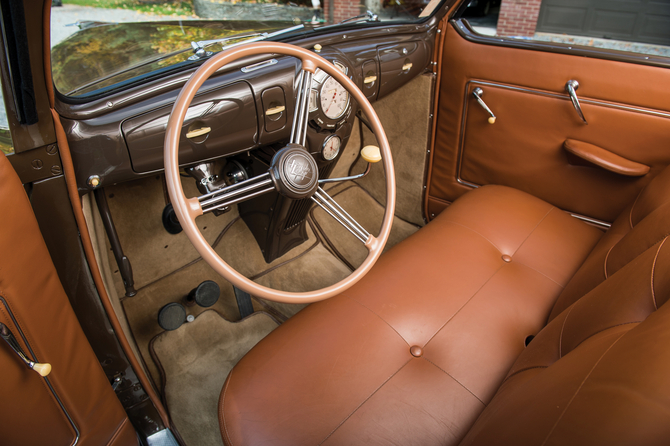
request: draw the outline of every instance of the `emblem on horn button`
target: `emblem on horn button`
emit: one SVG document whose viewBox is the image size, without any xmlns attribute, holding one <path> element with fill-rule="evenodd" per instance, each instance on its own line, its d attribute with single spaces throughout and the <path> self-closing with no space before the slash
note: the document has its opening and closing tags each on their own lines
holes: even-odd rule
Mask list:
<svg viewBox="0 0 670 446">
<path fill-rule="evenodd" d="M 279 193 L 291 199 L 300 199 L 310 197 L 318 187 L 318 167 L 313 157 L 302 146 L 295 144 L 290 144 L 275 153 L 271 162 L 271 177 Z"/>
<path fill-rule="evenodd" d="M 284 166 L 284 173 L 287 180 L 292 186 L 298 189 L 304 189 L 310 187 L 312 182 L 313 172 L 311 164 L 307 158 L 309 156 L 298 152 L 290 154 L 285 161 Z"/>
</svg>

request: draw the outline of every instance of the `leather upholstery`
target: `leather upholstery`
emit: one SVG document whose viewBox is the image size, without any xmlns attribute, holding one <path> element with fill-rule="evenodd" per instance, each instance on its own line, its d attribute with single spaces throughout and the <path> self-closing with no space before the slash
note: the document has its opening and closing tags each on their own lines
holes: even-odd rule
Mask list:
<svg viewBox="0 0 670 446">
<path fill-rule="evenodd" d="M 0 303 L 0 320 L 10 328 L 24 349 L 28 348 L 20 335 L 22 332 L 38 361 L 50 363 L 53 367 L 48 379 L 80 433 L 79 445 L 120 445 L 137 444 L 136 434 L 83 333 L 60 283 L 23 187 L 6 157 L 0 154 L 0 265 L 0 295 L 7 304 Z M 0 368 L 2 375 L 0 390 L 2 401 L 0 408 L 0 443 L 13 445 L 32 444 L 71 445 L 76 435 L 44 380 L 21 363 L 4 342 L 0 340 Z"/>
<path fill-rule="evenodd" d="M 505 382 L 461 444 L 468 445 L 512 444 L 521 445 L 667 444 L 670 437 L 670 331 L 670 306 L 664 305 L 670 294 L 670 244 L 665 237 L 561 313 L 534 339 L 512 367 Z"/>
<path fill-rule="evenodd" d="M 649 184 L 615 221 L 590 254 L 584 264 L 570 281 L 559 297 L 550 315 L 552 319 L 621 268 L 650 247 L 657 243 L 670 233 L 670 169 L 665 169 Z"/>
<path fill-rule="evenodd" d="M 224 387 L 220 403 L 221 426 L 225 444 L 405 444 L 457 444 L 490 400 L 523 348 L 526 337 L 537 334 L 544 325 L 556 299 L 603 233 L 528 194 L 501 186 L 486 186 L 461 197 L 435 220 L 381 257 L 374 269 L 352 289 L 335 298 L 306 308 L 258 344 L 231 372 Z"/>
<path fill-rule="evenodd" d="M 457 173 L 460 167 L 462 179 L 477 184 L 502 184 L 525 191 L 562 209 L 611 222 L 631 203 L 642 188 L 670 162 L 670 119 L 667 115 L 670 102 L 670 90 L 656 92 L 656 86 L 670 84 L 670 70 L 653 66 L 477 43 L 466 40 L 450 25 L 446 32 L 439 89 L 439 102 L 426 198 L 427 218 L 437 215 L 444 207 L 441 203 L 453 201 L 471 189 L 457 182 Z M 562 144 L 569 138 L 594 144 L 622 157 L 651 167 L 650 174 L 637 178 L 618 175 L 596 166 L 572 162 Z M 578 92 L 589 125 L 581 122 L 563 88 L 569 79 L 577 79 L 580 84 Z M 476 102 L 471 92 L 478 85 L 484 90 L 483 99 L 498 117 L 494 125 L 488 124 L 486 112 Z M 614 104 L 664 112 L 666 116 L 647 114 L 589 103 L 589 99 Z M 532 90 L 523 93 L 516 88 Z M 467 84 L 471 81 L 487 84 Z"/>
</svg>

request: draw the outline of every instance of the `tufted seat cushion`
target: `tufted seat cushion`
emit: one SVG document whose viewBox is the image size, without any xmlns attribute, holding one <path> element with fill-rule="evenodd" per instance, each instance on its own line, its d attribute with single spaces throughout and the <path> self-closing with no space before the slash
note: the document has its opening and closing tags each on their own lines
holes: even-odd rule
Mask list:
<svg viewBox="0 0 670 446">
<path fill-rule="evenodd" d="M 486 186 L 466 194 L 424 228 L 385 254 L 365 278 L 341 296 L 307 307 L 262 341 L 232 370 L 224 386 L 220 402 L 220 421 L 224 442 L 229 445 L 380 444 L 454 444 L 463 438 L 500 386 L 512 365 L 522 352 L 528 335 L 536 335 L 544 326 L 558 296 L 602 236 L 602 232 L 523 192 L 500 186 Z"/>
</svg>

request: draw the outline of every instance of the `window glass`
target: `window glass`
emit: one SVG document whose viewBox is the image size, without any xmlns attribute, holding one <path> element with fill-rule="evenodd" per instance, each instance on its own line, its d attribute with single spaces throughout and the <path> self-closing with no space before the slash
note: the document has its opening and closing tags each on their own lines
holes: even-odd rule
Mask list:
<svg viewBox="0 0 670 446">
<path fill-rule="evenodd" d="M 476 32 L 485 35 L 568 44 L 670 57 L 670 0 L 638 0 L 624 1 L 602 0 L 471 0 L 462 16 L 466 19 Z"/>
<path fill-rule="evenodd" d="M 52 76 L 57 90 L 66 96 L 83 96 L 101 93 L 110 88 L 139 80 L 143 77 L 197 62 L 221 50 L 223 46 L 255 38 L 259 35 L 302 25 L 297 29 L 286 32 L 283 36 L 312 33 L 329 26 L 371 26 L 378 23 L 422 20 L 436 10 L 441 0 L 187 0 L 54 0 L 51 13 Z M 213 40 L 219 42 L 201 43 Z"/>
</svg>

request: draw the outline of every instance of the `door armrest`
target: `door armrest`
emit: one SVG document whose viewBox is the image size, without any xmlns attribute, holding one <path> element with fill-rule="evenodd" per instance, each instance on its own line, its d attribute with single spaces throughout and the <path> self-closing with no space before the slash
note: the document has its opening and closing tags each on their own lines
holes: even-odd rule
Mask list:
<svg viewBox="0 0 670 446">
<path fill-rule="evenodd" d="M 563 145 L 566 151 L 576 156 L 607 170 L 621 175 L 635 177 L 646 175 L 650 170 L 649 166 L 624 158 L 612 152 L 598 146 L 588 143 L 571 139 L 567 139 Z"/>
</svg>

